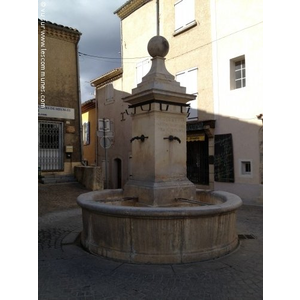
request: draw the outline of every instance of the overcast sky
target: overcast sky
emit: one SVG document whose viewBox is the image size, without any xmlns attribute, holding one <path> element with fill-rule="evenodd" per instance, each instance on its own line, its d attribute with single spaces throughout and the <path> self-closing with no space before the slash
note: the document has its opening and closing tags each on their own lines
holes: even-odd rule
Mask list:
<svg viewBox="0 0 300 300">
<path fill-rule="evenodd" d="M 78 29 L 82 33 L 79 44 L 79 52 L 102 57 L 120 58 L 120 19 L 114 12 L 128 0 L 38 0 L 38 18 L 42 19 L 62 25 Z M 81 54 L 79 57 L 80 69 L 81 95 L 81 101 L 84 102 L 93 98 L 94 88 L 90 86 L 90 81 L 100 76 L 113 69 L 121 66 L 121 60 L 117 59 L 106 59 L 90 58 Z M 45 18 L 41 18 L 41 9 L 43 5 L 45 9 Z"/>
</svg>

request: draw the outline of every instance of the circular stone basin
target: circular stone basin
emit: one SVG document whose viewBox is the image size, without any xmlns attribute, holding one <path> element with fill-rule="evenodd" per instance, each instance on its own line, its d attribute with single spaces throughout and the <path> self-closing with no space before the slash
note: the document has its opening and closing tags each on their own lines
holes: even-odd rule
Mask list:
<svg viewBox="0 0 300 300">
<path fill-rule="evenodd" d="M 236 211 L 243 203 L 237 195 L 219 191 L 209 192 L 198 190 L 196 200 L 176 199 L 171 206 L 159 207 L 149 206 L 138 202 L 138 198 L 124 198 L 122 189 L 114 190 L 95 191 L 83 194 L 77 198 L 77 202 L 82 209 L 83 229 L 81 236 L 82 246 L 94 254 L 113 259 L 134 263 L 168 264 L 173 263 L 188 263 L 216 258 L 229 253 L 238 246 L 238 239 L 236 231 Z"/>
</svg>

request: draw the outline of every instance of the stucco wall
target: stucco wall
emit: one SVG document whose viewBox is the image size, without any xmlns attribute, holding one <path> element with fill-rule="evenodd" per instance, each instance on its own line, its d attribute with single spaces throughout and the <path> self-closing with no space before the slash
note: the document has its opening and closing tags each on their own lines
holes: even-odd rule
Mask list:
<svg viewBox="0 0 300 300">
<path fill-rule="evenodd" d="M 82 114 L 82 123 L 87 122 L 91 123 L 90 124 L 89 133 L 89 137 L 90 143 L 86 145 L 83 145 L 83 160 L 87 160 L 88 161 L 88 165 L 95 165 L 96 161 L 96 143 L 97 139 L 96 130 L 97 130 L 96 109 L 94 108 Z"/>
<path fill-rule="evenodd" d="M 151 1 L 140 8 L 122 21 L 122 41 L 123 67 L 123 87 L 125 92 L 131 93 L 132 88 L 136 87 L 136 64 L 144 59 L 150 57 L 147 50 L 147 45 L 149 41 L 152 37 L 156 35 L 156 6 L 155 1 Z"/>
<path fill-rule="evenodd" d="M 257 202 L 262 196 L 262 178 L 261 147 L 262 139 L 261 135 L 262 121 L 257 119 L 257 115 L 263 112 L 263 27 L 262 1 L 258 0 L 246 1 L 240 1 L 236 0 L 224 1 L 217 0 L 211 2 L 215 5 L 211 8 L 213 23 L 213 38 L 217 41 L 213 43 L 214 87 L 214 101 L 216 124 L 215 134 L 232 133 L 233 137 L 235 184 L 216 183 L 214 187 L 224 189 L 236 193 L 246 200 L 252 199 Z M 246 66 L 246 87 L 237 89 L 231 89 L 230 84 L 230 60 L 244 55 Z M 251 176 L 243 176 L 241 173 L 241 160 L 248 160 L 252 162 L 252 172 Z"/>
<path fill-rule="evenodd" d="M 110 102 L 106 102 L 106 91 L 107 86 L 103 86 L 96 89 L 96 101 L 98 101 L 98 120 L 103 118 L 112 120 L 112 128 L 111 147 L 107 149 L 108 165 L 109 188 L 117 188 L 118 183 L 117 176 L 117 160 L 121 160 L 121 170 L 122 174 L 121 178 L 122 186 L 126 183 L 129 178 L 130 159 L 131 149 L 131 145 L 130 141 L 131 137 L 131 116 L 126 114 L 125 111 L 129 106 L 121 99 L 129 93 L 122 92 L 123 84 L 123 77 L 112 82 L 113 88 L 113 94 L 114 100 Z M 101 165 L 104 173 L 105 169 L 104 163 L 105 159 L 105 152 L 100 143 L 101 138 L 98 138 L 98 151 L 97 162 L 100 167 Z"/>
<path fill-rule="evenodd" d="M 198 88 L 198 116 L 199 120 L 208 120 L 210 116 L 208 115 L 213 112 L 212 70 L 212 66 L 211 62 L 212 58 L 211 39 L 210 4 L 210 0 L 206 0 L 202 1 L 195 1 L 195 19 L 196 25 L 184 32 L 174 35 L 175 23 L 175 14 L 174 3 L 170 3 L 169 1 L 161 1 L 161 34 L 167 38 L 170 44 L 170 50 L 166 60 L 166 65 L 169 71 L 174 75 L 185 70 L 193 68 L 198 68 L 198 78 L 197 82 Z"/>
<path fill-rule="evenodd" d="M 169 72 L 175 75 L 180 72 L 193 68 L 198 68 L 198 121 L 216 120 L 215 134 L 232 134 L 233 140 L 235 182 L 226 184 L 216 182 L 215 189 L 221 188 L 228 191 L 235 192 L 244 199 L 256 199 L 261 198 L 262 192 L 262 122 L 255 117 L 263 112 L 262 87 L 263 83 L 262 26 L 262 0 L 241 1 L 237 0 L 204 0 L 195 2 L 195 21 L 192 27 L 183 32 L 175 34 L 175 1 L 160 1 L 160 35 L 166 37 L 170 45 L 170 50 L 166 58 L 166 66 Z M 123 75 L 123 90 L 130 93 L 132 88 L 136 87 L 136 63 L 148 57 L 147 46 L 149 39 L 157 33 L 156 1 L 150 1 L 127 17 L 122 20 L 122 31 Z M 230 89 L 230 60 L 242 55 L 246 58 L 246 87 L 235 90 Z M 241 160 L 249 160 L 252 164 L 252 176 L 242 176 L 241 171 Z"/>
<path fill-rule="evenodd" d="M 203 1 L 195 1 L 195 16 L 196 26 L 180 34 L 174 36 L 175 22 L 175 13 L 174 4 L 169 1 L 160 1 L 160 35 L 164 36 L 168 41 L 170 45 L 170 50 L 166 58 L 166 66 L 169 72 L 174 75 L 191 68 L 198 68 L 198 95 L 199 119 L 206 120 L 210 117 L 206 114 L 213 112 L 212 66 L 211 61 L 212 57 L 210 25 L 210 0 Z M 157 34 L 156 1 L 150 1 L 122 21 L 122 43 L 124 78 L 124 91 L 129 92 L 136 86 L 136 64 L 146 58 L 150 57 L 147 51 L 147 45 L 150 39 Z"/>
</svg>

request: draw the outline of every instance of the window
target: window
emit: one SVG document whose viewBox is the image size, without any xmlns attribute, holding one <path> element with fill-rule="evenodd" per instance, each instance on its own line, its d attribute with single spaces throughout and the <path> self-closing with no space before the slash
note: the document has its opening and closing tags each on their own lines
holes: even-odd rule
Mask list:
<svg viewBox="0 0 300 300">
<path fill-rule="evenodd" d="M 198 75 L 197 68 L 193 68 L 179 73 L 176 76 L 176 81 L 178 81 L 182 87 L 186 87 L 186 93 L 191 94 L 198 95 L 198 86 L 197 88 Z M 198 116 L 197 108 L 197 97 L 196 99 L 188 102 L 189 105 L 190 103 L 190 107 L 188 116 L 188 120 L 197 120 Z"/>
<path fill-rule="evenodd" d="M 246 57 L 242 56 L 231 60 L 230 62 L 231 82 L 231 89 L 237 89 L 246 87 L 246 69 L 245 58 Z"/>
<path fill-rule="evenodd" d="M 252 176 L 252 164 L 251 160 L 240 160 L 240 173 L 242 177 L 247 177 Z"/>
<path fill-rule="evenodd" d="M 236 89 L 239 88 L 245 87 L 246 85 L 246 73 L 245 64 L 245 60 L 240 60 L 242 61 L 235 62 L 235 85 Z"/>
<path fill-rule="evenodd" d="M 113 102 L 114 98 L 114 88 L 112 83 L 109 83 L 107 86 L 106 84 L 105 93 L 106 102 Z"/>
<path fill-rule="evenodd" d="M 84 123 L 83 124 L 83 144 L 85 145 L 89 145 L 90 143 L 90 122 L 86 122 Z"/>
<path fill-rule="evenodd" d="M 141 61 L 142 62 L 137 63 L 136 68 L 136 84 L 138 84 L 142 82 L 142 78 L 150 71 L 151 66 L 151 62 L 150 58 L 148 58 Z"/>
<path fill-rule="evenodd" d="M 194 0 L 180 0 L 175 3 L 174 8 L 175 6 L 175 34 L 184 30 L 196 24 L 195 19 L 195 5 Z"/>
<path fill-rule="evenodd" d="M 245 175 L 251 174 L 251 163 L 248 161 L 244 161 L 246 162 L 242 162 L 242 174 Z"/>
</svg>

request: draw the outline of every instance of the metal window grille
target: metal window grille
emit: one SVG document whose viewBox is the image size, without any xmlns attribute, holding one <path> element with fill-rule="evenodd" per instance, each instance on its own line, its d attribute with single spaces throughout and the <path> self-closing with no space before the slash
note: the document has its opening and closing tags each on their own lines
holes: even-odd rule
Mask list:
<svg viewBox="0 0 300 300">
<path fill-rule="evenodd" d="M 63 170 L 63 138 L 62 123 L 48 122 L 39 122 L 39 161 L 38 161 L 40 169 L 44 171 Z"/>
</svg>

